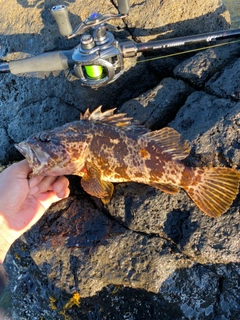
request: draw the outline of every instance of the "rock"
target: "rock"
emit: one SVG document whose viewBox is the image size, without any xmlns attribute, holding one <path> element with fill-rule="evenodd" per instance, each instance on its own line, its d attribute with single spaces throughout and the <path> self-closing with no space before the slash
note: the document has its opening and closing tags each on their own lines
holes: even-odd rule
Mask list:
<svg viewBox="0 0 240 320">
<path fill-rule="evenodd" d="M 166 300 L 170 302 L 173 308 L 181 302 L 181 310 L 186 319 L 239 319 L 239 303 L 238 301 L 239 291 L 237 283 L 237 279 L 239 278 L 239 270 L 230 264 L 224 265 L 218 264 L 220 265 L 196 265 L 189 269 L 179 270 L 171 277 L 166 282 L 163 287 L 162 293 Z M 192 291 L 188 298 L 181 296 L 182 288 L 184 292 Z M 230 289 L 229 294 L 224 291 L 227 287 Z M 181 282 L 184 277 L 185 282 Z"/>
<path fill-rule="evenodd" d="M 176 80 L 171 78 L 166 78 L 161 81 L 159 85 L 138 97 L 127 102 L 122 105 L 119 110 L 126 113 L 141 124 L 152 129 L 161 128 L 167 125 L 174 117 L 176 113 L 183 104 L 186 98 L 192 91 L 192 90 L 187 84 L 180 80 Z"/>
<path fill-rule="evenodd" d="M 124 184 L 116 187 L 115 193 L 113 199 L 108 206 L 109 213 L 130 229 L 139 232 L 143 232 L 151 235 L 156 234 L 163 238 L 171 241 L 183 252 L 194 261 L 200 263 L 224 263 L 239 262 L 239 253 L 238 249 L 240 246 L 237 227 L 239 218 L 238 206 L 239 208 L 239 199 L 236 200 L 227 215 L 223 216 L 216 220 L 209 219 L 200 211 L 183 191 L 175 195 L 168 195 L 150 187 L 146 186 L 138 186 L 135 184 Z"/>
<path fill-rule="evenodd" d="M 206 83 L 206 89 L 211 92 L 211 93 L 221 97 L 227 98 L 231 98 L 239 102 L 240 98 L 240 77 L 239 73 L 240 65 L 240 59 L 239 59 L 232 61 L 232 63 L 226 67 L 223 71 L 216 74 Z M 228 76 L 231 75 L 231 77 Z"/>
<path fill-rule="evenodd" d="M 11 320 L 68 319 L 155 319 L 175 320 L 186 319 L 240 319 L 239 216 L 240 199 L 238 195 L 229 210 L 217 219 L 208 218 L 195 205 L 183 190 L 176 194 L 169 195 L 149 186 L 132 183 L 116 184 L 112 200 L 108 205 L 103 205 L 100 200 L 90 196 L 83 191 L 78 177 L 70 177 L 71 196 L 51 207 L 37 224 L 14 243 L 4 263 L 8 273 L 12 303 Z M 239 98 L 238 94 L 239 74 L 239 49 L 237 43 L 227 47 L 213 48 L 186 58 L 172 58 L 165 64 L 164 59 L 142 64 L 147 55 L 125 60 L 127 70 L 116 82 L 98 90 L 82 87 L 79 80 L 68 71 L 30 74 L 15 76 L 8 74 L 2 75 L 0 82 L 0 135 L 2 143 L 0 162 L 14 161 L 18 157 L 13 145 L 32 133 L 60 125 L 78 118 L 80 113 L 88 108 L 92 110 L 102 104 L 104 109 L 115 107 L 151 129 L 157 129 L 167 126 L 174 128 L 186 139 L 190 141 L 192 149 L 184 164 L 191 166 L 229 166 L 239 169 Z M 193 0 L 181 1 L 176 4 L 168 0 L 157 2 L 149 1 L 144 3 L 133 0 L 130 15 L 123 21 L 112 21 L 116 27 L 127 27 L 114 35 L 121 41 L 126 37 L 140 41 L 152 40 L 160 37 L 171 37 L 218 30 L 229 27 L 229 16 L 225 8 L 217 1 L 196 4 Z M 5 61 L 52 50 L 69 49 L 77 45 L 79 39 L 66 40 L 60 36 L 56 24 L 50 14 L 50 9 L 56 2 L 19 0 L 11 1 L 1 4 L 5 14 L 0 17 L 1 27 L 0 47 L 1 59 Z M 84 2 L 68 0 L 67 4 L 73 26 L 96 10 L 96 2 Z M 113 3 L 100 0 L 97 5 L 101 12 L 118 12 Z"/>
<path fill-rule="evenodd" d="M 189 81 L 195 85 L 200 86 L 204 85 L 209 78 L 213 75 L 217 76 L 216 70 L 220 70 L 224 68 L 229 62 L 239 55 L 240 50 L 239 43 L 235 44 L 227 45 L 206 50 L 197 54 L 189 59 L 185 60 L 174 69 L 174 75 L 181 78 L 181 79 Z M 238 72 L 235 65 L 234 72 L 236 78 L 237 76 Z M 229 74 L 233 70 L 229 70 L 228 66 L 226 73 Z M 208 88 L 213 87 L 211 79 Z M 239 83 L 239 78 L 236 79 L 235 84 Z M 225 86 L 229 86 L 229 84 L 225 82 Z M 223 93 L 218 95 L 223 97 Z"/>
<path fill-rule="evenodd" d="M 235 102 L 228 99 L 219 98 L 205 93 L 196 91 L 188 97 L 185 104 L 181 109 L 174 120 L 169 125 L 181 133 L 184 138 L 192 142 L 193 149 L 195 154 L 206 158 L 204 161 L 215 165 L 222 165 L 234 167 L 239 166 L 239 161 L 240 155 L 238 146 L 240 137 L 239 132 L 239 113 L 240 103 Z M 196 118 L 196 113 L 199 116 Z"/>
<path fill-rule="evenodd" d="M 74 287 L 81 292 L 81 297 L 88 297 L 94 295 L 105 287 L 111 284 L 122 285 L 133 288 L 140 288 L 150 292 L 158 293 L 162 283 L 177 268 L 184 267 L 188 267 L 192 265 L 191 261 L 179 253 L 169 256 L 168 252 L 172 250 L 171 246 L 162 238 L 157 238 L 150 239 L 143 235 L 135 233 L 125 229 L 115 222 L 108 221 L 104 213 L 89 206 L 89 201 L 82 199 L 79 201 L 74 200 L 63 214 L 51 224 L 51 228 L 46 228 L 47 220 L 39 232 L 34 232 L 34 238 L 30 238 L 33 243 L 39 240 L 37 248 L 31 252 L 31 256 L 41 271 L 48 276 L 48 277 L 55 286 L 69 293 Z M 56 251 L 61 259 L 55 260 Z M 159 264 L 161 264 L 163 269 L 157 271 Z M 151 261 L 148 260 L 149 251 L 151 254 Z M 62 272 L 59 273 L 59 264 L 61 265 Z M 36 239 L 37 234 L 41 234 L 40 238 Z M 74 223 L 75 231 L 71 228 Z M 66 224 L 71 227 L 67 228 Z"/>
<path fill-rule="evenodd" d="M 0 128 L 0 137 L 1 143 L 0 158 L 2 159 L 6 159 L 4 160 L 8 161 L 11 159 L 8 156 L 11 141 L 10 140 L 5 129 L 4 128 Z"/>
<path fill-rule="evenodd" d="M 34 133 L 55 127 L 60 126 L 66 123 L 67 118 L 69 122 L 71 121 L 78 120 L 80 116 L 80 112 L 76 109 L 60 101 L 62 100 L 55 98 L 47 98 L 41 101 L 41 103 L 32 103 L 27 106 L 22 108 L 9 124 L 8 129 L 8 135 L 14 142 L 19 142 L 25 139 Z M 19 126 L 23 129 L 19 132 Z"/>
<path fill-rule="evenodd" d="M 224 6 L 219 5 L 219 1 L 214 0 L 207 2 L 198 2 L 191 0 L 181 0 L 175 3 L 165 0 L 158 2 L 153 2 L 149 3 L 133 0 L 131 3 L 131 10 L 129 16 L 126 20 L 132 34 L 134 38 L 141 42 L 152 40 L 161 35 L 161 37 L 169 38 L 179 36 L 183 36 L 199 33 L 204 33 L 217 30 L 228 29 L 230 20 L 229 13 Z"/>
</svg>

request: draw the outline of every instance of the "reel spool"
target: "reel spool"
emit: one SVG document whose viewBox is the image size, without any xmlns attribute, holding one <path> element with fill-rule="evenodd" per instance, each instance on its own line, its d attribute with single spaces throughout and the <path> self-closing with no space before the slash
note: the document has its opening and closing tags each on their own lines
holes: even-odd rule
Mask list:
<svg viewBox="0 0 240 320">
<path fill-rule="evenodd" d="M 93 87 L 97 87 L 105 85 L 114 81 L 123 73 L 124 68 L 123 55 L 119 46 L 112 33 L 107 30 L 116 30 L 116 28 L 105 22 L 111 19 L 121 19 L 125 17 L 129 9 L 129 5 L 128 1 L 121 1 L 120 9 L 126 13 L 114 14 L 105 14 L 93 13 L 73 31 L 69 20 L 67 7 L 63 5 L 54 6 L 51 11 L 53 16 L 58 24 L 60 33 L 68 39 L 70 39 L 80 34 L 83 34 L 80 40 L 80 44 L 73 50 L 72 58 L 74 62 L 74 70 L 77 77 L 81 80 L 82 84 Z"/>
</svg>

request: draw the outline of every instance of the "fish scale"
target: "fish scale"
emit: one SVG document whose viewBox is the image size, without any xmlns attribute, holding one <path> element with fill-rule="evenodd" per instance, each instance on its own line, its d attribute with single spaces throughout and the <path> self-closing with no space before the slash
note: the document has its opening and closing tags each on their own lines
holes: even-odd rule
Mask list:
<svg viewBox="0 0 240 320">
<path fill-rule="evenodd" d="M 210 168 L 196 168 L 185 166 L 182 161 L 189 155 L 190 150 L 189 143 L 181 138 L 180 134 L 173 129 L 167 127 L 160 130 L 150 131 L 142 126 L 135 124 L 123 113 L 114 113 L 115 109 L 108 110 L 103 113 L 100 107 L 90 113 L 89 109 L 80 116 L 80 121 L 75 121 L 54 129 L 36 134 L 15 146 L 26 158 L 32 170 L 31 176 L 39 175 L 46 176 L 55 176 L 67 174 L 80 175 L 81 179 L 81 184 L 84 190 L 91 195 L 99 198 L 106 204 L 111 200 L 114 189 L 113 182 L 130 182 L 130 181 L 147 184 L 169 194 L 177 193 L 180 188 L 184 189 L 197 206 L 206 214 L 212 217 L 217 217 L 229 209 L 238 192 L 240 174 L 237 170 L 222 167 Z"/>
</svg>

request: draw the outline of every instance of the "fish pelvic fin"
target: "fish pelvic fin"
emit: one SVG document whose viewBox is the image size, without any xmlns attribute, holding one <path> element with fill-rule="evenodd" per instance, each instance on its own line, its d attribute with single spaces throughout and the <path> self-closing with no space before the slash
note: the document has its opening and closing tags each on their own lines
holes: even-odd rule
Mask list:
<svg viewBox="0 0 240 320">
<path fill-rule="evenodd" d="M 214 218 L 219 216 L 228 210 L 232 203 L 238 193 L 240 177 L 240 172 L 230 168 L 218 167 L 216 168 L 210 168 L 198 169 L 192 170 L 193 175 L 192 179 L 192 183 L 188 186 L 183 186 L 183 188 L 188 194 L 198 207 L 207 215 Z"/>
<path fill-rule="evenodd" d="M 86 165 L 84 169 L 84 173 L 81 180 L 81 185 L 85 191 L 91 195 L 101 199 L 104 204 L 107 204 L 110 200 L 112 196 L 114 189 L 114 187 L 112 183 L 101 179 L 101 173 L 98 168 L 93 165 L 90 163 L 86 163 Z"/>
</svg>

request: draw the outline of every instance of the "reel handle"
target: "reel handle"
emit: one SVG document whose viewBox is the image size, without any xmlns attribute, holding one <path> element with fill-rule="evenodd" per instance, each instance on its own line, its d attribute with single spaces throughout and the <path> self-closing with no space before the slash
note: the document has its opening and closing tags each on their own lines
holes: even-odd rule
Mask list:
<svg viewBox="0 0 240 320">
<path fill-rule="evenodd" d="M 71 35 L 73 30 L 69 19 L 69 16 L 67 8 L 65 5 L 57 5 L 53 7 L 52 6 L 51 13 L 55 20 L 58 26 L 60 34 L 65 37 L 67 37 Z"/>
<path fill-rule="evenodd" d="M 129 12 L 130 7 L 129 0 L 118 0 L 118 9 L 119 13 L 123 15 L 127 15 Z"/>
<path fill-rule="evenodd" d="M 101 14 L 95 13 L 91 15 L 85 21 L 81 23 L 73 30 L 70 22 L 67 7 L 64 5 L 57 5 L 51 8 L 51 12 L 58 26 L 60 34 L 68 39 L 75 37 L 77 35 L 82 34 L 89 29 L 93 27 L 101 25 L 112 19 L 121 19 L 126 17 L 129 11 L 130 6 L 129 5 L 129 0 L 118 0 L 118 6 L 119 14 Z"/>
</svg>

